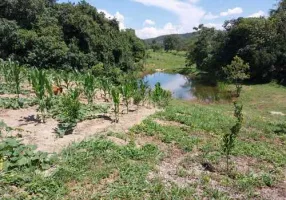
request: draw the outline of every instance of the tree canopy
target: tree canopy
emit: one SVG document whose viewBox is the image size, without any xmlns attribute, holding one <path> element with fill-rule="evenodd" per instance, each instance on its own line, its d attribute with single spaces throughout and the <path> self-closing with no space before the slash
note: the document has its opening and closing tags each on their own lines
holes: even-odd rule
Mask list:
<svg viewBox="0 0 286 200">
<path fill-rule="evenodd" d="M 216 30 L 213 28 L 208 28 L 201 25 L 196 28 L 198 35 L 197 41 L 194 44 L 189 50 L 188 56 L 187 60 L 189 64 L 196 64 L 198 68 L 221 79 L 224 75 L 222 68 L 231 63 L 231 62 L 235 56 L 239 56 L 250 65 L 250 78 L 252 81 L 267 82 L 276 79 L 282 83 L 286 81 L 286 8 L 286 0 L 282 0 L 278 5 L 277 9 L 271 10 L 269 18 L 262 17 L 258 18 L 240 18 L 226 21 L 224 25 L 224 30 Z"/>
<path fill-rule="evenodd" d="M 139 65 L 137 64 L 145 55 L 145 47 L 143 41 L 137 38 L 133 29 L 120 30 L 117 19 L 107 19 L 104 13 L 100 13 L 96 8 L 90 5 L 85 1 L 81 1 L 77 4 L 69 3 L 56 3 L 56 0 L 2 0 L 0 7 L 0 58 L 5 59 L 11 58 L 18 61 L 22 64 L 43 68 L 51 67 L 54 68 L 76 68 L 80 69 L 94 66 L 99 63 L 103 63 L 106 69 L 112 70 L 116 67 L 123 71 L 133 70 Z"/>
</svg>

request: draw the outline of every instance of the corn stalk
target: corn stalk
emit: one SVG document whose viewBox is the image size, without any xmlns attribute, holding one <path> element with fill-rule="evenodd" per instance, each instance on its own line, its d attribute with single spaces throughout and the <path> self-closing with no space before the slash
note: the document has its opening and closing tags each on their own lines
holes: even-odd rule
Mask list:
<svg viewBox="0 0 286 200">
<path fill-rule="evenodd" d="M 94 95 L 95 97 L 96 90 L 97 86 L 96 88 L 97 83 L 95 78 L 91 73 L 87 73 L 84 77 L 83 83 L 83 87 L 84 93 L 87 99 L 88 99 L 88 103 L 91 104 L 93 103 Z"/>
<path fill-rule="evenodd" d="M 38 110 L 40 110 L 42 117 L 43 123 L 45 123 L 45 119 L 47 111 L 50 109 L 51 105 L 51 100 L 53 93 L 51 85 L 48 78 L 47 73 L 43 70 L 34 69 L 30 74 L 32 86 L 35 93 L 37 97 L 39 103 L 39 107 Z"/>
<path fill-rule="evenodd" d="M 117 123 L 119 122 L 119 118 L 120 102 L 120 93 L 118 89 L 114 87 L 113 89 L 112 87 L 111 93 L 114 107 L 115 121 L 114 119 L 115 123 Z"/>
</svg>

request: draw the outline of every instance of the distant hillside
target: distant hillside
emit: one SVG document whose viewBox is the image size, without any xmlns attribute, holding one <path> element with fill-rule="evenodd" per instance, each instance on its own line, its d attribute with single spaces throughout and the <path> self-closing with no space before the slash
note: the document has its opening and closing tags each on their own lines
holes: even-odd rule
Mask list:
<svg viewBox="0 0 286 200">
<path fill-rule="evenodd" d="M 194 39 L 197 35 L 197 33 L 195 32 L 191 33 L 179 34 L 170 34 L 178 37 L 184 42 L 185 40 L 185 42 L 189 42 L 192 38 Z M 170 36 L 168 35 L 162 35 L 164 36 L 160 36 L 155 38 L 145 39 L 145 41 L 144 39 L 145 43 L 150 44 L 152 44 L 153 39 L 154 40 L 159 44 L 163 44 L 164 39 L 166 36 Z"/>
</svg>

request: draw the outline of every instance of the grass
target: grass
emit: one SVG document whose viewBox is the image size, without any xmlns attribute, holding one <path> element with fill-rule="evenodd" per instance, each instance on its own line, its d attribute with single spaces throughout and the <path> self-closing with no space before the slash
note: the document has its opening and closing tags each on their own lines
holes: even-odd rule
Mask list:
<svg viewBox="0 0 286 200">
<path fill-rule="evenodd" d="M 272 193 L 284 185 L 286 166 L 286 134 L 285 130 L 286 116 L 270 114 L 273 112 L 280 112 L 286 114 L 286 88 L 271 83 L 265 85 L 250 85 L 244 86 L 240 100 L 244 104 L 243 113 L 245 118 L 242 130 L 239 134 L 231 161 L 232 172 L 229 176 L 225 172 L 225 160 L 220 147 L 222 135 L 232 127 L 235 122 L 233 115 L 233 106 L 231 102 L 218 102 L 209 104 L 193 101 L 173 100 L 170 105 L 131 129 L 128 133 L 106 133 L 106 136 L 99 137 L 73 144 L 57 155 L 52 156 L 50 167 L 47 171 L 20 169 L 0 172 L 0 199 L 191 199 L 238 199 L 260 199 L 264 198 L 261 192 L 265 187 Z M 127 141 L 128 145 L 118 145 L 110 140 L 109 136 Z M 208 163 L 216 169 L 213 173 L 204 169 L 203 163 Z M 85 107 L 88 111 L 93 112 L 93 108 Z M 144 137 L 147 141 L 143 142 Z"/>
<path fill-rule="evenodd" d="M 160 69 L 160 70 L 164 70 L 168 72 L 173 72 L 180 69 L 185 68 L 185 59 L 186 52 L 180 51 L 182 52 L 177 52 L 173 51 L 166 53 L 168 52 L 154 52 L 151 50 L 149 50 L 148 53 L 148 57 L 146 61 L 145 70 L 150 72 Z"/>
</svg>

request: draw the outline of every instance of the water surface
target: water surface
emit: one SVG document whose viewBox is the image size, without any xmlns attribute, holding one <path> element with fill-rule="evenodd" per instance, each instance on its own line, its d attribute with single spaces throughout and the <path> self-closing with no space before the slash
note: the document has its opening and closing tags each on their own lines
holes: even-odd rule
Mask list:
<svg viewBox="0 0 286 200">
<path fill-rule="evenodd" d="M 173 98 L 180 99 L 189 100 L 198 99 L 209 102 L 219 100 L 222 98 L 226 98 L 225 94 L 222 94 L 216 86 L 214 86 L 207 84 L 199 82 L 188 77 L 180 74 L 172 74 L 161 72 L 156 72 L 156 73 L 144 76 L 144 81 L 147 81 L 150 87 L 154 88 L 156 83 L 159 82 L 161 85 L 163 89 L 171 91 L 172 93 Z"/>
</svg>

